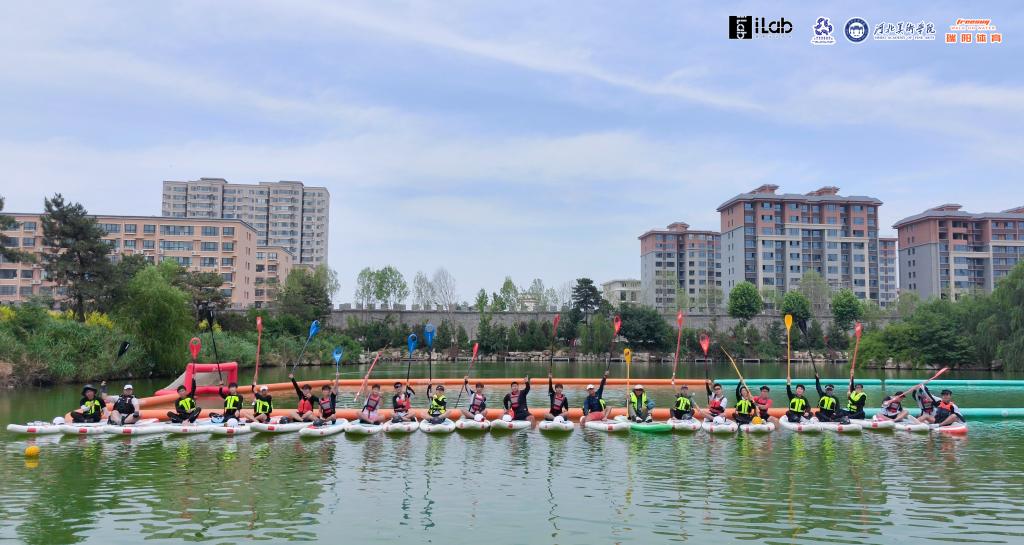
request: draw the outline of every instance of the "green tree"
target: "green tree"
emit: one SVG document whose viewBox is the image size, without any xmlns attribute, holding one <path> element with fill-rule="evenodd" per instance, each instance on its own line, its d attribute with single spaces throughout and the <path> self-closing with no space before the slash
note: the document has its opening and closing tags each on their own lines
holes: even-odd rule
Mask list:
<svg viewBox="0 0 1024 545">
<path fill-rule="evenodd" d="M 433 308 L 437 300 L 436 291 L 432 283 L 429 279 L 422 271 L 417 271 L 413 281 L 413 303 L 425 309 Z"/>
<path fill-rule="evenodd" d="M 137 273 L 149 265 L 145 257 L 139 254 L 121 256 L 113 266 L 112 271 L 107 284 L 107 288 L 103 298 L 98 302 L 97 311 L 108 313 L 113 312 L 125 295 L 128 284 Z"/>
<path fill-rule="evenodd" d="M 901 319 L 905 319 L 909 318 L 920 304 L 921 302 L 920 296 L 916 292 L 910 291 L 906 291 L 898 294 L 897 307 L 897 314 Z"/>
<path fill-rule="evenodd" d="M 394 266 L 388 265 L 373 273 L 373 290 L 374 298 L 384 304 L 390 306 L 395 303 L 399 303 L 407 299 L 409 292 L 408 286 L 402 274 Z"/>
<path fill-rule="evenodd" d="M 748 321 L 762 312 L 763 304 L 761 296 L 758 292 L 756 287 L 751 282 L 741 282 L 731 290 L 729 295 L 728 312 L 731 317 L 741 320 L 744 324 Z"/>
<path fill-rule="evenodd" d="M 685 288 L 681 287 L 677 287 L 675 291 L 675 296 L 676 310 L 690 310 L 693 304 Z"/>
<path fill-rule="evenodd" d="M 799 291 L 788 291 L 783 298 L 780 310 L 782 314 L 791 314 L 796 322 L 811 320 L 812 315 L 810 302 L 804 294 Z"/>
<path fill-rule="evenodd" d="M 354 295 L 355 301 L 359 304 L 365 307 L 376 302 L 375 287 L 375 282 L 376 278 L 375 273 L 370 267 L 365 267 L 358 273 L 356 281 L 356 289 Z"/>
<path fill-rule="evenodd" d="M 490 309 L 493 312 L 503 312 L 508 310 L 505 301 L 505 299 L 495 292 L 492 292 L 492 295 Z"/>
<path fill-rule="evenodd" d="M 800 291 L 807 299 L 811 306 L 813 314 L 820 316 L 827 313 L 831 290 L 824 278 L 820 274 L 815 271 L 807 271 L 802 275 L 799 286 Z"/>
<path fill-rule="evenodd" d="M 42 216 L 43 245 L 48 250 L 42 254 L 45 269 L 49 279 L 65 289 L 76 317 L 80 321 L 84 321 L 87 308 L 107 294 L 107 280 L 110 276 L 112 267 L 109 257 L 111 249 L 108 243 L 103 240 L 105 233 L 80 203 L 66 203 L 60 193 L 44 201 L 45 212 Z"/>
<path fill-rule="evenodd" d="M 520 310 L 520 295 L 518 289 L 510 277 L 506 276 L 499 292 L 499 296 L 502 300 L 504 304 L 504 308 L 510 311 L 516 311 Z"/>
<path fill-rule="evenodd" d="M 15 263 L 28 260 L 31 258 L 30 254 L 15 249 L 8 245 L 4 236 L 0 235 L 0 262 L 5 261 Z M 0 214 L 0 232 L 10 230 L 16 229 L 19 225 L 12 216 Z M 0 196 L 0 213 L 4 208 L 4 198 Z"/>
<path fill-rule="evenodd" d="M 834 323 L 837 329 L 844 332 L 848 331 L 852 328 L 853 322 L 859 319 L 863 316 L 864 310 L 862 302 L 857 298 L 851 290 L 847 289 L 843 289 L 836 292 L 832 297 L 831 303 Z"/>
<path fill-rule="evenodd" d="M 170 284 L 156 267 L 150 266 L 137 273 L 128 284 L 125 297 L 116 314 L 118 321 L 130 331 L 156 366 L 156 371 L 164 373 L 178 373 L 188 359 L 186 344 L 193 323 L 190 314 L 189 299 L 186 293 Z"/>
<path fill-rule="evenodd" d="M 283 289 L 278 294 L 278 310 L 280 314 L 289 315 L 304 323 L 299 329 L 305 329 L 312 320 L 321 320 L 328 317 L 332 309 L 331 297 L 338 291 L 338 284 L 335 273 L 324 265 L 320 265 L 311 270 L 304 268 L 295 268 L 290 272 L 285 281 Z"/>
<path fill-rule="evenodd" d="M 587 278 L 579 278 L 573 288 L 571 297 L 572 307 L 580 310 L 585 320 L 595 311 L 599 308 L 603 300 L 597 288 L 591 279 Z"/>
<path fill-rule="evenodd" d="M 596 354 L 607 352 L 612 340 L 614 333 L 613 327 L 607 318 L 601 314 L 596 314 L 589 325 L 581 325 L 581 347 L 584 353 Z"/>
<path fill-rule="evenodd" d="M 622 321 L 621 335 L 627 339 L 628 346 L 634 349 L 655 350 L 663 350 L 671 346 L 674 341 L 674 332 L 660 313 L 653 308 L 628 304 L 624 304 L 620 309 L 620 314 Z"/>
<path fill-rule="evenodd" d="M 476 308 L 478 312 L 483 313 L 487 308 L 488 302 L 488 298 L 487 294 L 485 290 L 481 288 L 478 292 L 474 304 L 474 308 Z"/>
<path fill-rule="evenodd" d="M 809 348 L 820 349 L 824 349 L 824 330 L 821 323 L 816 319 L 812 319 L 808 332 L 807 338 L 805 340 Z"/>
</svg>

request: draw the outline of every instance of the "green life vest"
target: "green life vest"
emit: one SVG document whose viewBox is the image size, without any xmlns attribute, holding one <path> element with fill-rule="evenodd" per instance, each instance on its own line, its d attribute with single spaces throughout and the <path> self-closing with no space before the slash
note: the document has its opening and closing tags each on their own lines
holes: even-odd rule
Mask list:
<svg viewBox="0 0 1024 545">
<path fill-rule="evenodd" d="M 446 398 L 443 394 L 441 395 L 436 395 L 432 397 L 429 409 L 430 414 L 435 415 L 439 415 L 444 411 L 446 404 Z"/>
<path fill-rule="evenodd" d="M 861 399 L 865 397 L 866 393 L 853 391 L 848 394 L 849 400 L 847 406 L 847 410 L 854 412 L 858 410 L 858 403 Z"/>
<path fill-rule="evenodd" d="M 834 397 L 826 395 L 820 398 L 818 407 L 823 410 L 830 411 L 834 410 L 837 403 L 837 401 Z"/>
<path fill-rule="evenodd" d="M 639 399 L 634 392 L 630 392 L 629 402 L 633 409 L 634 413 L 638 413 L 642 410 L 646 410 L 647 406 L 648 400 L 646 392 L 642 393 Z"/>
<path fill-rule="evenodd" d="M 227 395 L 224 399 L 224 408 L 227 410 L 237 410 L 242 406 L 243 401 L 240 395 Z"/>
<path fill-rule="evenodd" d="M 676 402 L 676 410 L 685 412 L 691 410 L 691 402 L 689 398 L 685 396 L 678 396 Z"/>
<path fill-rule="evenodd" d="M 195 407 L 195 403 L 193 398 L 189 397 L 184 397 L 186 398 L 179 399 L 177 403 L 177 407 L 185 412 L 191 412 Z"/>
<path fill-rule="evenodd" d="M 789 406 L 791 411 L 797 413 L 802 413 L 806 411 L 807 402 L 805 398 L 801 397 L 795 397 L 790 400 Z"/>
<path fill-rule="evenodd" d="M 268 415 L 273 411 L 272 404 L 273 403 L 257 398 L 253 401 L 254 407 L 254 412 L 257 414 L 264 414 Z"/>
<path fill-rule="evenodd" d="M 90 415 L 96 414 L 101 411 L 104 405 L 102 401 L 95 399 L 85 401 L 84 405 L 86 408 L 85 414 Z"/>
<path fill-rule="evenodd" d="M 747 399 L 741 398 L 736 402 L 735 409 L 738 414 L 748 415 L 752 415 L 754 412 L 754 405 L 751 401 Z"/>
</svg>

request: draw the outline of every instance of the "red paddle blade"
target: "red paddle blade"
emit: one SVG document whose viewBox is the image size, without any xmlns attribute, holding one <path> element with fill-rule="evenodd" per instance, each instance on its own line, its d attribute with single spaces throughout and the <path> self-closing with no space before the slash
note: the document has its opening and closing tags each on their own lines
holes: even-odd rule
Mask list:
<svg viewBox="0 0 1024 545">
<path fill-rule="evenodd" d="M 682 310 L 679 310 L 677 314 L 677 319 L 676 319 L 678 328 L 681 328 L 683 323 L 683 314 Z"/>
<path fill-rule="evenodd" d="M 560 320 L 560 314 L 556 314 L 553 320 L 553 333 L 557 338 L 557 333 L 558 327 Z"/>
<path fill-rule="evenodd" d="M 479 343 L 474 343 L 473 349 L 473 353 L 472 358 L 475 360 L 477 356 L 479 347 Z"/>
<path fill-rule="evenodd" d="M 197 337 L 193 337 L 189 343 L 189 349 L 192 356 L 193 361 L 196 361 L 201 350 L 201 340 Z"/>
<path fill-rule="evenodd" d="M 855 325 L 855 330 L 854 328 L 855 335 L 858 341 L 860 340 L 862 333 L 862 325 L 860 322 L 856 322 Z"/>
<path fill-rule="evenodd" d="M 263 329 L 263 326 L 262 317 L 258 316 L 256 318 L 256 326 L 258 333 L 262 333 Z"/>
<path fill-rule="evenodd" d="M 619 315 L 615 315 L 614 320 L 613 318 L 614 330 L 614 334 L 618 336 L 621 326 L 621 318 Z"/>
<path fill-rule="evenodd" d="M 709 336 L 705 334 L 701 334 L 699 342 L 702 349 L 706 357 L 708 352 L 710 344 L 710 340 Z"/>
</svg>

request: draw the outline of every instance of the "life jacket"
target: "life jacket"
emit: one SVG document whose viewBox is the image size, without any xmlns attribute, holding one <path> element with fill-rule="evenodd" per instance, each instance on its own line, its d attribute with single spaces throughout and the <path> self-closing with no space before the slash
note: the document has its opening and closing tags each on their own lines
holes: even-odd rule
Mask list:
<svg viewBox="0 0 1024 545">
<path fill-rule="evenodd" d="M 259 398 L 255 398 L 253 403 L 254 409 L 254 413 L 259 414 L 269 415 L 273 410 L 272 402 L 272 398 L 268 400 L 261 399 Z"/>
<path fill-rule="evenodd" d="M 243 400 L 241 396 L 236 394 L 228 394 L 224 399 L 224 409 L 227 411 L 236 411 L 240 409 L 242 404 L 243 404 Z"/>
<path fill-rule="evenodd" d="M 931 412 L 935 404 L 933 400 L 930 395 L 925 394 L 922 392 L 918 398 L 920 400 L 921 406 L 922 411 L 927 412 Z"/>
<path fill-rule="evenodd" d="M 332 404 L 330 395 L 319 398 L 318 404 L 321 410 L 323 416 L 331 416 L 335 410 L 333 404 Z"/>
<path fill-rule="evenodd" d="M 639 398 L 638 398 L 634 392 L 630 392 L 629 396 L 629 402 L 632 407 L 635 414 L 647 409 L 647 405 L 648 399 L 646 393 L 647 392 L 643 392 Z"/>
<path fill-rule="evenodd" d="M 758 404 L 768 405 L 771 400 L 769 398 L 759 397 L 754 398 L 755 405 Z M 759 413 L 761 418 L 768 418 L 769 414 L 768 409 L 762 409 L 758 408 Z"/>
<path fill-rule="evenodd" d="M 713 398 L 709 400 L 708 411 L 713 415 L 719 415 L 724 414 L 725 410 L 722 406 L 722 398 Z"/>
<path fill-rule="evenodd" d="M 93 415 L 97 414 L 102 411 L 102 407 L 105 405 L 98 399 L 94 398 L 90 400 L 86 398 L 82 404 L 86 409 L 84 414 L 89 415 Z"/>
<path fill-rule="evenodd" d="M 951 402 L 939 401 L 937 405 L 938 409 L 950 413 L 954 412 L 954 404 Z"/>
<path fill-rule="evenodd" d="M 186 398 L 181 398 L 177 401 L 176 406 L 179 412 L 190 413 L 196 406 L 194 399 L 190 397 L 184 397 Z"/>
<path fill-rule="evenodd" d="M 856 391 L 848 393 L 848 398 L 849 400 L 846 409 L 851 412 L 855 412 L 860 410 L 861 401 L 865 396 L 866 394 L 862 392 L 857 392 Z"/>
<path fill-rule="evenodd" d="M 370 412 L 374 412 L 377 411 L 380 404 L 381 399 L 379 395 L 372 395 L 368 397 L 364 406 L 364 409 Z"/>
<path fill-rule="evenodd" d="M 883 414 L 890 416 L 895 416 L 899 414 L 903 409 L 901 402 L 896 401 L 888 404 L 883 410 Z"/>
<path fill-rule="evenodd" d="M 681 395 L 677 397 L 676 402 L 675 409 L 679 411 L 686 412 L 691 410 L 692 403 L 688 397 Z"/>
<path fill-rule="evenodd" d="M 550 407 L 552 414 L 557 415 L 561 413 L 567 401 L 565 395 L 560 393 L 556 393 L 553 398 Z"/>
<path fill-rule="evenodd" d="M 429 409 L 430 414 L 436 416 L 441 414 L 444 410 L 446 406 L 446 398 L 444 394 L 440 394 L 432 397 Z"/>
<path fill-rule="evenodd" d="M 114 403 L 114 410 L 122 415 L 133 414 L 135 410 L 133 402 L 134 396 L 128 396 L 120 395 Z"/>
<path fill-rule="evenodd" d="M 735 409 L 737 414 L 748 415 L 753 415 L 755 411 L 755 407 L 753 402 L 745 398 L 741 398 L 736 402 Z"/>
<path fill-rule="evenodd" d="M 312 401 L 306 398 L 300 398 L 298 403 L 297 410 L 300 414 L 304 414 L 313 410 Z"/>
<path fill-rule="evenodd" d="M 408 412 L 411 407 L 411 399 L 407 396 L 403 396 L 400 398 L 398 394 L 393 397 L 393 409 L 397 412 Z"/>
<path fill-rule="evenodd" d="M 518 411 L 519 403 L 520 396 L 518 391 L 516 392 L 510 392 L 509 396 L 510 396 L 510 410 L 513 414 Z"/>
<path fill-rule="evenodd" d="M 807 400 L 803 397 L 795 397 L 789 402 L 790 411 L 796 413 L 805 413 L 807 405 Z"/>
<path fill-rule="evenodd" d="M 830 412 L 834 410 L 836 406 L 837 402 L 836 397 L 826 395 L 820 398 L 818 406 L 821 410 Z"/>
<path fill-rule="evenodd" d="M 477 414 L 482 412 L 486 406 L 486 396 L 478 392 L 473 394 L 473 397 L 470 404 L 469 411 L 472 414 Z"/>
</svg>

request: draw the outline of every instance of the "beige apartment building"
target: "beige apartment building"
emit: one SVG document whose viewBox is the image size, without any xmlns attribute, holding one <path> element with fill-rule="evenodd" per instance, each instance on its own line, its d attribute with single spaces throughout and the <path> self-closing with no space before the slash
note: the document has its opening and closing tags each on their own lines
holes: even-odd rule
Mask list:
<svg viewBox="0 0 1024 545">
<path fill-rule="evenodd" d="M 721 249 L 721 236 L 718 232 L 703 230 L 691 230 L 689 225 L 683 222 L 675 222 L 662 229 L 650 230 L 639 236 L 641 256 L 640 300 L 643 304 L 664 311 L 674 311 L 681 306 L 687 309 L 705 311 L 720 302 L 722 286 Z M 686 301 L 676 301 L 680 294 Z"/>
<path fill-rule="evenodd" d="M 615 308 L 619 308 L 622 304 L 631 304 L 636 305 L 640 304 L 641 281 L 634 279 L 616 279 L 602 283 L 602 296 L 607 301 Z"/>
<path fill-rule="evenodd" d="M 251 225 L 256 231 L 258 244 L 262 246 L 277 246 L 286 248 L 296 257 L 299 264 L 314 266 L 327 263 L 328 253 L 330 194 L 325 187 L 308 187 L 298 181 L 262 182 L 255 184 L 234 184 L 220 178 L 202 178 L 192 181 L 167 181 L 163 182 L 162 216 L 177 218 L 212 219 L 239 219 Z"/>
<path fill-rule="evenodd" d="M 143 255 L 151 264 L 170 258 L 189 270 L 219 273 L 223 279 L 222 292 L 229 300 L 229 308 L 240 309 L 269 305 L 277 291 L 261 287 L 282 282 L 293 266 L 293 256 L 284 247 L 258 248 L 256 230 L 244 221 L 233 219 L 193 219 L 134 216 L 93 215 L 106 234 L 104 238 L 111 246 L 111 260 L 116 261 L 121 255 Z M 0 303 L 20 302 L 34 295 L 53 295 L 59 298 L 63 294 L 48 282 L 40 259 L 35 263 L 7 263 L 0 261 Z M 44 252 L 42 227 L 39 214 L 11 214 L 19 224 L 16 228 L 2 233 L 8 245 L 39 256 Z"/>
</svg>

